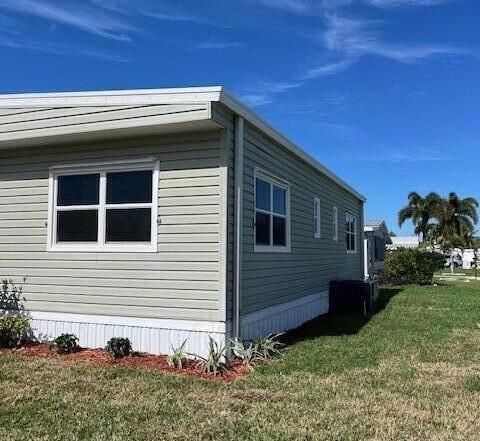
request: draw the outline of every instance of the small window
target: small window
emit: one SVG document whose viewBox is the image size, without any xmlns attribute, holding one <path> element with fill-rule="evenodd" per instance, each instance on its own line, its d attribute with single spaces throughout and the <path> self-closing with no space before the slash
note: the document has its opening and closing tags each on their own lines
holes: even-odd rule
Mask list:
<svg viewBox="0 0 480 441">
<path fill-rule="evenodd" d="M 352 214 L 346 213 L 345 233 L 346 243 L 346 247 L 347 253 L 356 253 L 356 219 Z"/>
<path fill-rule="evenodd" d="M 334 241 L 338 241 L 338 209 L 335 205 L 333 208 L 333 239 Z"/>
<path fill-rule="evenodd" d="M 255 178 L 255 219 L 254 223 L 255 251 L 262 252 L 289 251 L 289 215 L 288 211 L 289 201 L 289 186 L 283 183 L 262 173 L 257 172 Z"/>
<path fill-rule="evenodd" d="M 80 166 L 77 171 L 71 167 L 59 168 L 53 167 L 50 178 L 51 198 L 49 236 L 49 251 L 155 251 L 157 244 L 157 207 L 158 163 L 152 160 L 108 165 Z"/>
<path fill-rule="evenodd" d="M 318 197 L 314 197 L 313 211 L 314 237 L 314 238 L 318 238 L 317 239 L 321 237 L 321 201 Z"/>
</svg>

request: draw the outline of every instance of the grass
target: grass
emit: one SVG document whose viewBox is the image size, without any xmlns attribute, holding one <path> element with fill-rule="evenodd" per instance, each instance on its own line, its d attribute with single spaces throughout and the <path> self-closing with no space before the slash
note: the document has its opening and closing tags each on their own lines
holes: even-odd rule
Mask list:
<svg viewBox="0 0 480 441">
<path fill-rule="evenodd" d="M 281 360 L 261 367 L 244 379 L 230 386 L 136 369 L 101 367 L 8 355 L 0 355 L 0 440 L 215 440 L 219 439 L 256 440 L 477 440 L 480 432 L 480 282 L 468 284 L 381 290 L 381 312 L 367 322 L 360 317 L 344 316 L 319 322 L 309 330 L 302 340 L 292 345 Z"/>
</svg>

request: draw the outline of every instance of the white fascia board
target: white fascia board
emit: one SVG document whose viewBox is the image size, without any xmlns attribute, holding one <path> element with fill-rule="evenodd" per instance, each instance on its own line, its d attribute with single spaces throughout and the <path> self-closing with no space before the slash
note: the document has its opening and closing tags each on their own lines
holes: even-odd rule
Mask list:
<svg viewBox="0 0 480 441">
<path fill-rule="evenodd" d="M 203 87 L 156 89 L 124 90 L 75 92 L 34 93 L 18 94 L 6 94 L 0 95 L 0 108 L 35 107 L 58 107 L 73 106 L 78 107 L 87 106 L 109 106 L 163 104 L 184 104 L 205 103 L 219 101 L 222 88 L 218 86 L 212 87 Z"/>
<path fill-rule="evenodd" d="M 274 140 L 319 171 L 331 179 L 336 183 L 363 202 L 367 199 L 352 187 L 322 164 L 315 159 L 275 129 L 254 112 L 249 109 L 226 91 L 222 90 L 220 98 L 220 102 L 229 108 L 235 113 L 243 117 L 253 125 L 266 134 Z"/>
</svg>

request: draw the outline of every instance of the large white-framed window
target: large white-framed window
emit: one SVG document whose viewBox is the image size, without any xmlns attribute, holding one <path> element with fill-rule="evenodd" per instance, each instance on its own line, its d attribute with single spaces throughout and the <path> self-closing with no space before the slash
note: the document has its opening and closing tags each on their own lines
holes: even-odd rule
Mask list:
<svg viewBox="0 0 480 441">
<path fill-rule="evenodd" d="M 158 185 L 159 175 L 159 162 L 155 157 L 135 159 L 55 166 L 50 168 L 49 189 L 48 251 L 109 252 L 157 252 Z"/>
<path fill-rule="evenodd" d="M 255 208 L 254 231 L 254 252 L 290 252 L 290 189 L 289 184 L 259 169 L 255 169 L 254 178 Z"/>
<path fill-rule="evenodd" d="M 321 202 L 320 198 L 314 196 L 313 201 L 313 230 L 314 238 L 318 239 L 321 238 Z"/>
<path fill-rule="evenodd" d="M 346 247 L 347 253 L 356 253 L 357 249 L 356 238 L 356 234 L 357 222 L 355 216 L 347 212 L 345 218 L 345 231 Z"/>
<path fill-rule="evenodd" d="M 333 206 L 332 223 L 333 221 L 333 239 L 334 241 L 338 241 L 338 208 L 335 206 Z"/>
</svg>

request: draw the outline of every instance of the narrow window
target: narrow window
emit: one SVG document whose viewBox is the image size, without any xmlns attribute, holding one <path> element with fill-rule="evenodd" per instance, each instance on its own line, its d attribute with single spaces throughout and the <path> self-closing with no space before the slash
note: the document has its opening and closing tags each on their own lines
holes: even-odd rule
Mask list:
<svg viewBox="0 0 480 441">
<path fill-rule="evenodd" d="M 289 189 L 288 185 L 261 173 L 257 173 L 255 179 L 255 247 L 255 251 L 288 251 L 289 241 L 289 215 L 288 211 L 289 201 Z"/>
<path fill-rule="evenodd" d="M 352 215 L 350 213 L 346 213 L 345 234 L 346 243 L 346 247 L 347 253 L 356 253 L 356 218 Z"/>
<path fill-rule="evenodd" d="M 313 218 L 314 228 L 314 238 L 318 238 L 317 239 L 321 237 L 321 201 L 318 197 L 314 197 L 314 202 L 313 206 L 314 214 Z"/>
<path fill-rule="evenodd" d="M 85 166 L 75 170 L 69 167 L 64 170 L 55 167 L 51 177 L 52 202 L 49 250 L 57 251 L 156 251 L 156 231 L 158 172 L 158 164 L 154 161 L 148 161 L 148 165 L 131 164 Z"/>
<path fill-rule="evenodd" d="M 333 239 L 334 241 L 338 241 L 338 209 L 335 205 L 333 208 Z"/>
</svg>

